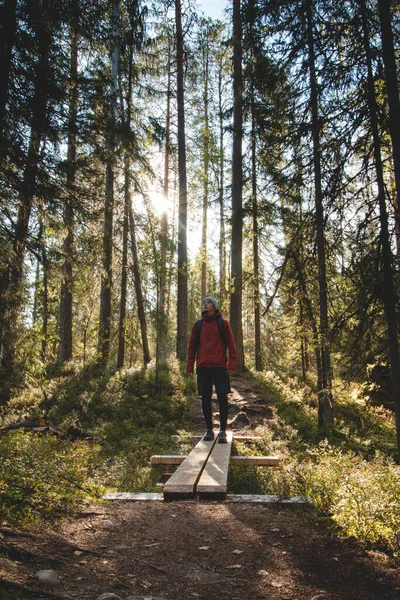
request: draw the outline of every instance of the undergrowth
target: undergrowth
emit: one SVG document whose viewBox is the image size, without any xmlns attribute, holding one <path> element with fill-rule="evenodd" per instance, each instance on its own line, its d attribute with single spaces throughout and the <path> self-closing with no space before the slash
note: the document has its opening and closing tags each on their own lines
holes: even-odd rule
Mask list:
<svg viewBox="0 0 400 600">
<path fill-rule="evenodd" d="M 31 386 L 15 397 L 3 411 L 0 420 L 2 426 L 24 419 L 27 414 L 38 417 L 44 413 L 47 421 L 61 433 L 66 434 L 71 426 L 78 427 L 92 439 L 72 441 L 67 435 L 62 439 L 30 433 L 4 434 L 0 437 L 0 522 L 25 525 L 66 515 L 91 498 L 99 499 L 105 490 L 142 491 L 155 491 L 160 475 L 159 469 L 150 466 L 150 455 L 172 453 L 171 435 L 179 428 L 187 428 L 190 421 L 187 382 L 177 361 L 170 361 L 167 367 L 159 371 L 158 378 L 153 368 L 120 370 L 101 369 L 96 365 L 90 365 L 82 369 L 72 364 L 56 373 L 36 386 Z"/>
<path fill-rule="evenodd" d="M 330 515 L 345 535 L 357 537 L 372 547 L 378 547 L 399 555 L 400 547 L 400 466 L 395 462 L 396 450 L 395 421 L 392 412 L 381 407 L 368 406 L 357 385 L 336 388 L 335 399 L 336 428 L 331 430 L 321 430 L 316 426 L 317 414 L 316 396 L 312 389 L 293 378 L 285 381 L 272 373 L 255 374 L 255 380 L 274 406 L 276 416 L 265 438 L 268 443 L 265 449 L 271 451 L 278 449 L 283 465 L 280 469 L 255 469 L 259 492 L 269 494 L 279 494 L 286 497 L 294 495 L 307 495 L 321 513 Z"/>
<path fill-rule="evenodd" d="M 44 437 L 22 433 L 18 433 L 0 437 L 0 514 L 2 523 L 33 525 L 65 515 L 84 503 L 90 497 L 98 497 L 101 492 L 101 484 L 96 474 L 96 467 L 98 448 L 94 445 L 78 442 L 72 445 L 68 442 L 49 436 Z"/>
<path fill-rule="evenodd" d="M 156 377 L 155 368 L 116 370 L 112 368 L 101 369 L 98 365 L 89 365 L 84 368 L 72 364 L 49 373 L 46 378 L 27 387 L 2 410 L 0 424 L 4 426 L 24 417 L 45 415 L 48 421 L 65 435 L 71 426 L 80 427 L 91 439 L 76 441 L 24 433 L 0 435 L 0 522 L 18 525 L 49 521 L 68 514 L 86 502 L 99 499 L 104 491 L 156 491 L 161 472 L 150 464 L 150 455 L 183 453 L 190 451 L 183 441 L 177 446 L 171 442 L 171 433 L 191 431 L 191 399 L 196 395 L 195 380 L 184 377 L 180 363 L 173 359 Z M 283 496 L 308 495 L 321 515 L 329 515 L 345 535 L 356 537 L 371 545 L 399 555 L 400 529 L 400 467 L 395 463 L 396 445 L 394 416 L 388 409 L 368 405 L 360 388 L 354 384 L 335 388 L 335 429 L 327 430 L 318 429 L 316 392 L 311 381 L 307 386 L 295 377 L 283 378 L 269 372 L 247 375 L 268 399 L 275 418 L 256 431 L 261 440 L 255 448 L 235 442 L 234 452 L 239 454 L 280 455 L 282 463 L 280 469 L 232 465 L 229 474 L 229 490 L 236 493 L 277 494 Z"/>
</svg>

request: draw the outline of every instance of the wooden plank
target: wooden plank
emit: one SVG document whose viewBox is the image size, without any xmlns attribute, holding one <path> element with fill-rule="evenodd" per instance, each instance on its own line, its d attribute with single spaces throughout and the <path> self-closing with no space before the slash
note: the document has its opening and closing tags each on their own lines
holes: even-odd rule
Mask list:
<svg viewBox="0 0 400 600">
<path fill-rule="evenodd" d="M 211 453 L 216 441 L 216 437 L 213 441 L 205 441 L 201 439 L 183 462 L 165 484 L 164 489 L 164 500 L 170 500 L 194 497 L 197 483 L 200 477 L 204 467 Z"/>
<path fill-rule="evenodd" d="M 230 456 L 230 464 L 244 464 L 256 466 L 280 466 L 280 458 L 277 456 Z M 185 456 L 177 455 L 153 455 L 150 459 L 151 464 L 158 465 L 180 465 L 186 458 Z"/>
<path fill-rule="evenodd" d="M 295 496 L 287 498 L 276 495 L 234 495 L 228 494 L 226 498 L 226 503 L 244 503 L 267 504 L 292 505 L 304 506 L 312 504 L 311 498 L 307 496 Z M 109 501 L 117 500 L 132 501 L 163 501 L 164 498 L 162 493 L 145 493 L 113 492 L 109 492 L 104 494 L 102 498 Z"/>
<path fill-rule="evenodd" d="M 228 471 L 230 456 L 232 445 L 232 432 L 227 432 L 228 443 L 224 444 L 216 443 L 214 446 L 197 485 L 197 494 L 199 498 L 208 499 L 226 499 L 227 487 Z"/>
<path fill-rule="evenodd" d="M 103 495 L 101 499 L 108 500 L 118 500 L 141 501 L 163 501 L 163 493 L 150 493 L 128 492 L 108 492 Z"/>
<path fill-rule="evenodd" d="M 191 435 L 182 437 L 178 435 L 171 435 L 171 441 L 175 442 L 185 442 L 187 441 L 196 442 L 202 439 L 202 436 L 196 435 Z M 237 435 L 233 434 L 233 440 L 235 441 L 247 443 L 253 442 L 257 442 L 261 440 L 261 437 L 257 436 L 253 436 Z"/>
<path fill-rule="evenodd" d="M 287 498 L 277 495 L 234 495 L 228 494 L 226 500 L 227 502 L 236 503 L 270 504 L 297 505 L 308 505 L 312 504 L 312 499 L 308 496 L 295 496 Z"/>
</svg>

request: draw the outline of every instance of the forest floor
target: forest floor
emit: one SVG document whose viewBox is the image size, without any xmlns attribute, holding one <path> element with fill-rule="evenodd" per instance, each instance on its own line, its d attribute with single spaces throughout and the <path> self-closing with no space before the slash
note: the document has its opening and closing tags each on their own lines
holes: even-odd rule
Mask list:
<svg viewBox="0 0 400 600">
<path fill-rule="evenodd" d="M 318 518 L 312 506 L 278 505 L 261 505 L 208 502 L 113 501 L 90 507 L 61 524 L 57 529 L 31 532 L 5 527 L 0 528 L 0 537 L 13 549 L 8 560 L 0 559 L 0 600 L 60 599 L 91 600 L 137 600 L 142 599 L 199 600 L 357 600 L 400 600 L 400 561 L 378 551 L 370 551 L 355 539 L 342 537 L 332 522 Z M 268 400 L 246 380 L 233 379 L 233 393 L 230 397 L 231 413 L 245 412 L 251 421 L 244 432 L 251 434 L 254 427 L 273 418 Z M 55 570 L 61 581 L 51 586 L 37 580 L 34 573 L 43 569 Z M 194 433 L 204 433 L 199 399 L 194 407 Z"/>
</svg>

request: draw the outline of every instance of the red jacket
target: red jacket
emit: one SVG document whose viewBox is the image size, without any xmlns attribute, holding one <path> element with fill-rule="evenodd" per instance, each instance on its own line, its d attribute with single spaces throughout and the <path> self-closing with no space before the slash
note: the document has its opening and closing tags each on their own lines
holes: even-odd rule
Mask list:
<svg viewBox="0 0 400 600">
<path fill-rule="evenodd" d="M 217 317 L 222 315 L 218 310 L 214 314 L 209 316 L 203 313 L 203 322 L 200 331 L 200 343 L 197 350 L 197 322 L 195 322 L 192 328 L 188 349 L 186 370 L 188 374 L 193 374 L 195 358 L 197 367 L 222 367 L 233 371 L 236 369 L 237 359 L 236 348 L 231 327 L 228 321 L 223 318 L 223 324 L 225 333 L 225 337 L 228 345 L 229 360 L 227 360 L 224 344 L 220 334 L 217 321 Z"/>
</svg>

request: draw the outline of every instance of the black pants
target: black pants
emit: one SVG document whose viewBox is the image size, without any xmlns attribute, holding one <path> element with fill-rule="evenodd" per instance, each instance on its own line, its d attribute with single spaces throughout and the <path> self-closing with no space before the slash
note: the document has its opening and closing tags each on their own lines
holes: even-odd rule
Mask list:
<svg viewBox="0 0 400 600">
<path fill-rule="evenodd" d="M 197 371 L 198 388 L 202 398 L 202 408 L 207 430 L 212 429 L 212 409 L 211 405 L 212 391 L 213 383 L 215 386 L 219 405 L 220 429 L 225 431 L 227 426 L 228 412 L 228 403 L 227 394 L 231 392 L 230 387 L 229 375 L 227 369 L 219 367 L 199 367 Z"/>
</svg>

